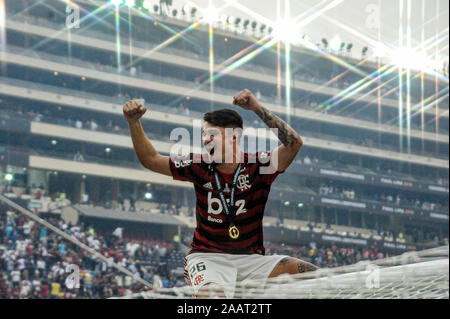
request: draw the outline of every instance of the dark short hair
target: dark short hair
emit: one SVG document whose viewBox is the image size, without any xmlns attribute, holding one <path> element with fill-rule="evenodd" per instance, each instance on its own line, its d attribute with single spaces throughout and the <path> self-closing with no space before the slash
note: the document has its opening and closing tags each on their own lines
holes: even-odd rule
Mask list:
<svg viewBox="0 0 450 319">
<path fill-rule="evenodd" d="M 213 125 L 225 128 L 239 128 L 243 129 L 243 120 L 239 113 L 231 109 L 218 109 L 220 110 L 211 111 L 204 114 L 203 120 Z"/>
</svg>

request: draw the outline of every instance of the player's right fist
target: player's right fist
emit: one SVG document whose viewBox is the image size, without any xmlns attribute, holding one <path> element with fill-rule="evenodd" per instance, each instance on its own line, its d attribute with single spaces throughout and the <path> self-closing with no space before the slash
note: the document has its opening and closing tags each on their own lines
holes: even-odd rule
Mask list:
<svg viewBox="0 0 450 319">
<path fill-rule="evenodd" d="M 147 109 L 143 106 L 139 100 L 131 100 L 129 101 L 123 105 L 123 112 L 125 117 L 128 122 L 135 122 L 141 118 L 145 113 Z"/>
</svg>

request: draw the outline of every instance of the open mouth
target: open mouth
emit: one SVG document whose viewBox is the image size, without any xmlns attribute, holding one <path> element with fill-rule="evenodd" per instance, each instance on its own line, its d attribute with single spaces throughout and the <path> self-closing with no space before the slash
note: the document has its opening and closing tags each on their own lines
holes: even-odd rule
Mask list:
<svg viewBox="0 0 450 319">
<path fill-rule="evenodd" d="M 207 143 L 209 144 L 205 145 L 205 147 L 207 151 L 209 154 L 210 155 L 212 156 L 214 154 L 215 148 L 215 144 L 213 143 Z"/>
</svg>

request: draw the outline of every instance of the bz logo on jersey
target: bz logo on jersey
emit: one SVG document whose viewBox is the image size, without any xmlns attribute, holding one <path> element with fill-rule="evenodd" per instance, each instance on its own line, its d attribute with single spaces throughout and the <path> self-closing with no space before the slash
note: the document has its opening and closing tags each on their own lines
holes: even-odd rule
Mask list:
<svg viewBox="0 0 450 319">
<path fill-rule="evenodd" d="M 208 192 L 208 214 L 212 214 L 217 215 L 221 214 L 223 210 L 223 206 L 221 200 L 218 198 L 213 198 L 212 196 L 212 192 Z M 245 207 L 245 201 L 246 200 L 242 199 L 236 201 L 235 206 L 238 207 L 238 208 L 236 212 L 236 216 L 247 212 L 247 210 Z M 226 199 L 228 204 L 230 199 Z"/>
</svg>

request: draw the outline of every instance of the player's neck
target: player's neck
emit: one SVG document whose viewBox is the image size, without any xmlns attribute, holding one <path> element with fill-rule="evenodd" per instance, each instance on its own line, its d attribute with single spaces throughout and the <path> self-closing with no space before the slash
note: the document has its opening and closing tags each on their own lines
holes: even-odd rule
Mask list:
<svg viewBox="0 0 450 319">
<path fill-rule="evenodd" d="M 220 172 L 226 174 L 233 174 L 235 171 L 237 167 L 241 162 L 241 151 L 239 148 L 234 154 L 232 163 L 223 163 L 217 164 L 216 169 Z"/>
</svg>

